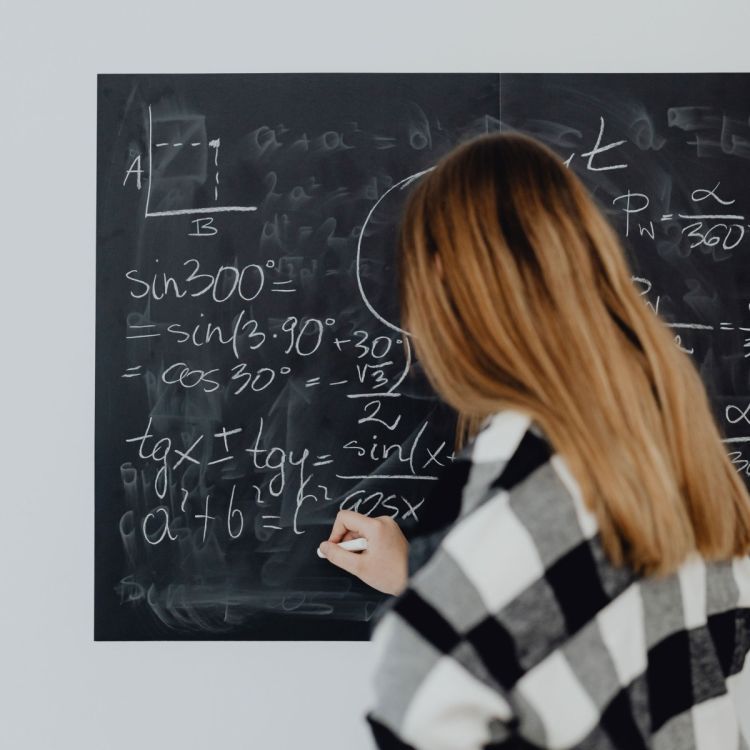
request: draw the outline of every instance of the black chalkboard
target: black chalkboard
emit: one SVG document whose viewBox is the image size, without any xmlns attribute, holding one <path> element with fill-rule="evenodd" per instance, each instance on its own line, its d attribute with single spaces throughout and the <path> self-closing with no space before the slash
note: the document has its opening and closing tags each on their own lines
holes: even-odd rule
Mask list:
<svg viewBox="0 0 750 750">
<path fill-rule="evenodd" d="M 451 460 L 455 415 L 433 396 L 399 323 L 393 264 L 395 230 L 408 186 L 456 144 L 478 134 L 502 129 L 529 132 L 553 147 L 583 179 L 624 240 L 642 297 L 674 327 L 675 343 L 691 352 L 706 383 L 738 472 L 748 475 L 750 318 L 746 205 L 750 199 L 749 76 L 742 74 L 483 74 L 101 75 L 98 80 L 95 639 L 363 639 L 381 596 L 314 554 L 340 507 L 394 516 L 411 535 L 451 500 L 428 497 L 435 478 Z"/>
</svg>

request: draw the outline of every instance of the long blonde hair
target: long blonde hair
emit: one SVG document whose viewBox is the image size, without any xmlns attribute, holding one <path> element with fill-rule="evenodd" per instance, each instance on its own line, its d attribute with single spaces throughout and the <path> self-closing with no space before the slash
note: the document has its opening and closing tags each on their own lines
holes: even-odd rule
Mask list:
<svg viewBox="0 0 750 750">
<path fill-rule="evenodd" d="M 397 263 L 403 326 L 412 334 L 416 354 L 436 392 L 459 413 L 459 443 L 475 434 L 481 419 L 508 406 L 524 411 L 540 426 L 577 479 L 587 505 L 596 516 L 605 551 L 614 565 L 628 564 L 643 574 L 672 573 L 692 551 L 710 560 L 750 554 L 750 496 L 727 456 L 702 382 L 690 358 L 677 347 L 665 323 L 645 304 L 635 287 L 620 241 L 594 200 L 577 177 L 550 148 L 530 136 L 509 132 L 479 136 L 456 147 L 410 189 L 400 226 Z"/>
</svg>

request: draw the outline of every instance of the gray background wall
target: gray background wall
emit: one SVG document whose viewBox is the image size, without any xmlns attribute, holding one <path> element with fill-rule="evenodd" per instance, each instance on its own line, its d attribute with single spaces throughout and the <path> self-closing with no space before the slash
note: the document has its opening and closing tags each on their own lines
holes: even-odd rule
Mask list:
<svg viewBox="0 0 750 750">
<path fill-rule="evenodd" d="M 363 719 L 374 658 L 369 643 L 93 643 L 93 595 L 93 450 L 96 76 L 98 72 L 571 71 L 749 71 L 750 2 L 681 0 L 579 1 L 378 0 L 371 2 L 316 0 L 170 2 L 12 2 L 0 0 L 0 217 L 0 374 L 2 395 L 0 529 L 0 746 L 16 750 L 58 748 L 117 750 L 121 748 L 325 748 L 333 750 L 370 747 Z"/>
</svg>

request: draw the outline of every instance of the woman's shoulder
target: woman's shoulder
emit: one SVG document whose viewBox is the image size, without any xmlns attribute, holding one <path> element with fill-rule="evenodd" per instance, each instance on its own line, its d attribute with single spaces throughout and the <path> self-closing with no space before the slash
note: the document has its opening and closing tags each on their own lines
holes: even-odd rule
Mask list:
<svg viewBox="0 0 750 750">
<path fill-rule="evenodd" d="M 410 542 L 410 576 L 403 594 L 386 601 L 373 619 L 373 638 L 384 619 L 391 623 L 382 631 L 407 625 L 411 636 L 417 633 L 436 640 L 432 645 L 447 653 L 468 632 L 481 635 L 483 623 L 505 618 L 513 623 L 507 634 L 515 637 L 534 622 L 535 631 L 543 622 L 535 615 L 553 588 L 577 587 L 595 574 L 600 555 L 590 547 L 599 532 L 593 515 L 584 504 L 579 487 L 562 456 L 556 453 L 540 428 L 526 413 L 507 409 L 490 417 L 476 437 L 457 455 L 455 464 L 430 498 L 433 502 L 446 502 L 445 491 L 459 497 L 452 522 Z M 564 601 L 578 595 L 574 591 L 554 591 Z M 413 552 L 422 541 L 428 544 L 418 552 L 422 559 L 414 561 Z M 623 583 L 615 580 L 609 588 L 620 589 Z"/>
<path fill-rule="evenodd" d="M 547 577 L 548 572 L 576 550 L 587 547 L 598 531 L 596 520 L 584 503 L 579 486 L 563 457 L 557 453 L 539 425 L 521 410 L 508 409 L 491 416 L 477 435 L 455 459 L 465 465 L 461 473 L 466 478 L 460 490 L 460 510 L 429 557 L 412 575 L 411 586 L 446 607 L 455 599 L 445 593 L 458 590 L 475 592 L 473 609 L 477 617 L 506 606 L 536 581 Z M 466 612 L 467 600 L 458 605 Z"/>
<path fill-rule="evenodd" d="M 596 522 L 582 501 L 579 487 L 562 456 L 556 453 L 540 426 L 527 413 L 514 409 L 505 409 L 488 418 L 477 435 L 456 456 L 440 477 L 428 499 L 435 522 L 410 540 L 410 575 L 424 580 L 439 563 L 428 565 L 439 549 L 453 557 L 454 562 L 464 565 L 466 573 L 481 579 L 483 566 L 491 562 L 516 561 L 505 573 L 509 578 L 522 575 L 521 561 L 538 562 L 529 573 L 537 572 L 554 555 L 596 533 Z M 493 573 L 496 577 L 499 569 L 493 565 Z"/>
</svg>

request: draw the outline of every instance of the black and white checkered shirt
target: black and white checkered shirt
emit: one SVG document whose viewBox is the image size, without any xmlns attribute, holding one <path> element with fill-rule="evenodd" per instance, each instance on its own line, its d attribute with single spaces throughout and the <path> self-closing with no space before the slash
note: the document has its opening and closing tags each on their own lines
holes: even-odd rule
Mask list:
<svg viewBox="0 0 750 750">
<path fill-rule="evenodd" d="M 582 501 L 579 487 L 563 458 L 554 452 L 537 425 L 521 412 L 508 409 L 493 416 L 438 480 L 431 504 L 443 503 L 446 515 L 432 532 L 411 542 L 409 583 L 403 593 L 386 601 L 376 616 L 372 637 L 377 659 L 374 702 L 366 716 L 378 747 L 425 750 L 465 750 L 483 748 L 583 748 L 635 750 L 750 750 L 750 558 L 717 565 L 693 556 L 673 577 L 645 578 L 607 563 L 595 520 Z"/>
</svg>

